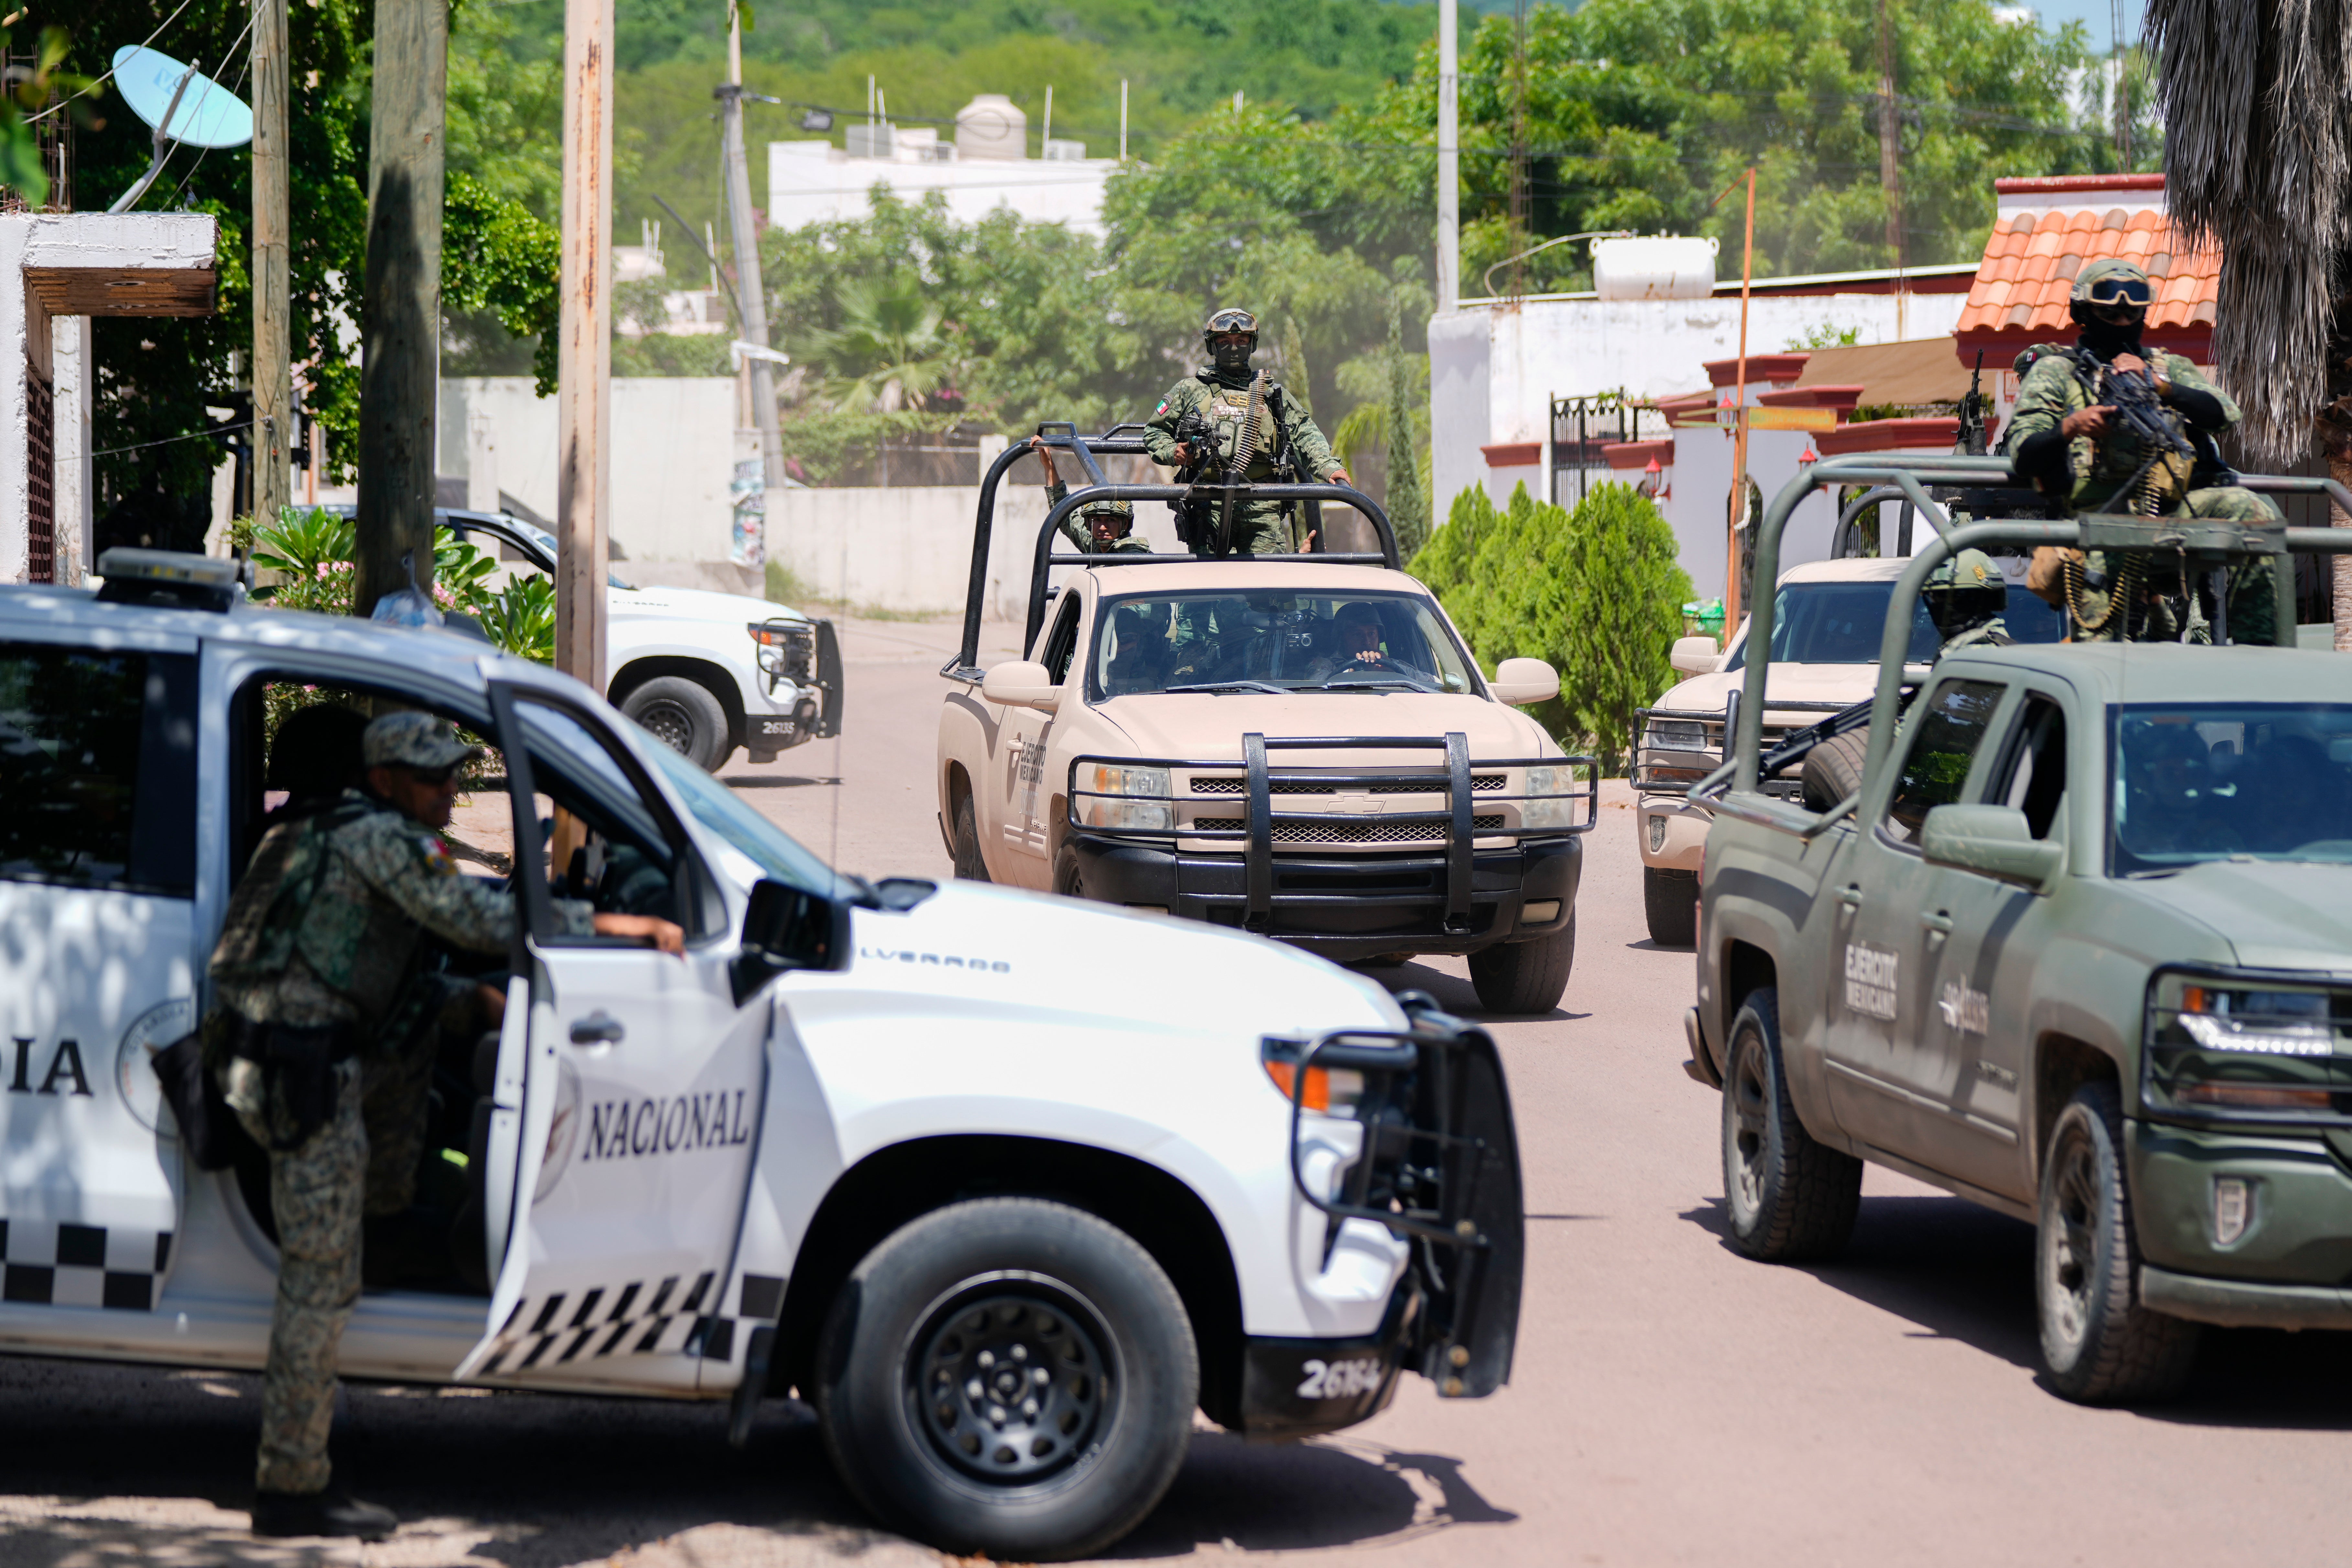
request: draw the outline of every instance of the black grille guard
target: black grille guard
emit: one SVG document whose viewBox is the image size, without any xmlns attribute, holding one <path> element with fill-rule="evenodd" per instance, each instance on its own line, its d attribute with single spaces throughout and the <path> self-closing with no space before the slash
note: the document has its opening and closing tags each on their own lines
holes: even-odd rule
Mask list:
<svg viewBox="0 0 2352 1568">
<path fill-rule="evenodd" d="M 1290 1167 L 1294 1187 L 1306 1203 L 1336 1223 L 1357 1218 L 1377 1224 L 1410 1244 L 1426 1303 L 1412 1348 L 1420 1370 L 1448 1397 L 1483 1397 L 1509 1381 L 1525 1264 L 1523 1193 L 1515 1128 L 1503 1067 L 1486 1032 L 1443 1013 L 1424 993 L 1400 994 L 1412 1026 L 1403 1031 L 1346 1029 L 1328 1032 L 1305 1043 L 1267 1040 L 1268 1056 L 1279 1060 L 1285 1046 L 1297 1053 L 1291 1078 Z M 1363 1143 L 1333 1197 L 1318 1194 L 1307 1181 L 1301 1160 L 1310 1070 L 1317 1068 L 1360 1072 L 1365 1088 L 1353 1110 Z"/>
</svg>

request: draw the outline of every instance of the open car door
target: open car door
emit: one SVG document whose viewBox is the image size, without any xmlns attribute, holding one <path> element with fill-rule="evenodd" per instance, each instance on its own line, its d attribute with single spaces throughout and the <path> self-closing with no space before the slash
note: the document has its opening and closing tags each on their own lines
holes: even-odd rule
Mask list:
<svg viewBox="0 0 2352 1568">
<path fill-rule="evenodd" d="M 494 1282 L 488 1335 L 458 1368 L 457 1377 L 692 1388 L 702 1359 L 729 1360 L 734 1324 L 718 1298 L 732 1262 L 761 1126 L 772 999 L 765 988 L 738 1003 L 730 966 L 739 949 L 715 882 L 638 760 L 606 731 L 604 717 L 556 693 L 496 684 L 491 698 L 513 804 L 517 848 L 513 873 L 525 911 L 490 1100 L 484 1196 L 487 1239 Z M 559 894 L 589 898 L 600 911 L 653 914 L 678 921 L 688 935 L 682 959 L 628 940 L 563 934 L 553 901 Z M 568 866 L 551 892 L 544 843 L 552 839 Z"/>
</svg>

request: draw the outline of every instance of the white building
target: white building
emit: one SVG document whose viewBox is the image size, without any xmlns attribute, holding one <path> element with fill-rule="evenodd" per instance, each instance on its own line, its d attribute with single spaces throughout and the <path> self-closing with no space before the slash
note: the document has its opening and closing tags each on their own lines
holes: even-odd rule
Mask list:
<svg viewBox="0 0 2352 1568">
<path fill-rule="evenodd" d="M 936 127 L 907 128 L 881 120 L 848 127 L 845 149 L 823 139 L 769 142 L 768 224 L 788 229 L 866 216 L 870 191 L 878 183 L 909 204 L 920 201 L 933 191 L 944 192 L 950 214 L 961 222 L 976 222 L 1003 206 L 1028 222 L 1060 222 L 1079 232 L 1100 235 L 1104 194 L 1118 159 L 1087 159 L 1083 142 L 1045 140 L 1032 159 L 1024 112 L 1001 95 L 982 94 L 959 112 L 952 140 L 942 140 Z"/>
</svg>

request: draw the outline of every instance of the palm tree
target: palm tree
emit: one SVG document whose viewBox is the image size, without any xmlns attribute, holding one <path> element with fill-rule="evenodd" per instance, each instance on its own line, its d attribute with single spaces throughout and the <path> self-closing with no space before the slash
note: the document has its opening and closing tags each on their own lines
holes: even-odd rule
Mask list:
<svg viewBox="0 0 2352 1568">
<path fill-rule="evenodd" d="M 842 285 L 836 297 L 842 324 L 812 333 L 805 355 L 826 374 L 835 405 L 843 409 L 890 413 L 914 408 L 950 384 L 957 357 L 953 329 L 944 321 L 943 307 L 924 298 L 919 279 L 904 273 L 888 277 L 855 279 Z"/>
<path fill-rule="evenodd" d="M 2352 0 L 2305 0 L 2253 6 L 2227 0 L 2148 0 L 2144 36 L 2158 49 L 2158 95 L 2164 125 L 2168 207 L 2181 239 L 2218 241 L 2223 256 L 2214 339 L 2216 367 L 2246 412 L 2242 431 L 2250 458 L 2267 467 L 2301 458 L 2315 429 L 2336 479 L 2352 482 Z M 2333 616 L 2337 649 L 2352 649 L 2352 555 L 2334 557 Z M 2339 509 L 2335 524 L 2352 526 Z"/>
</svg>

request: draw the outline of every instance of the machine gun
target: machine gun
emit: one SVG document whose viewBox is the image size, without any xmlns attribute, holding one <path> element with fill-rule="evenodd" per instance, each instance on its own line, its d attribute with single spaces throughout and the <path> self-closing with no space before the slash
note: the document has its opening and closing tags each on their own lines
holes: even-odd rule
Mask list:
<svg viewBox="0 0 2352 1568">
<path fill-rule="evenodd" d="M 1201 483 L 1218 462 L 1210 438 L 1213 431 L 1207 419 L 1197 411 L 1181 416 L 1173 429 L 1176 441 L 1188 445 L 1193 455 L 1192 462 L 1179 469 L 1176 481 L 1188 486 Z M 1205 503 L 1187 499 L 1168 503 L 1176 516 L 1179 536 L 1187 548 L 1197 553 L 1203 550 L 1206 531 L 1202 511 Z"/>
<path fill-rule="evenodd" d="M 1957 450 L 1963 456 L 1985 456 L 1988 451 L 1986 405 L 1980 387 L 1983 353 L 1979 350 L 1972 373 L 1970 387 L 1960 404 Z"/>
</svg>

